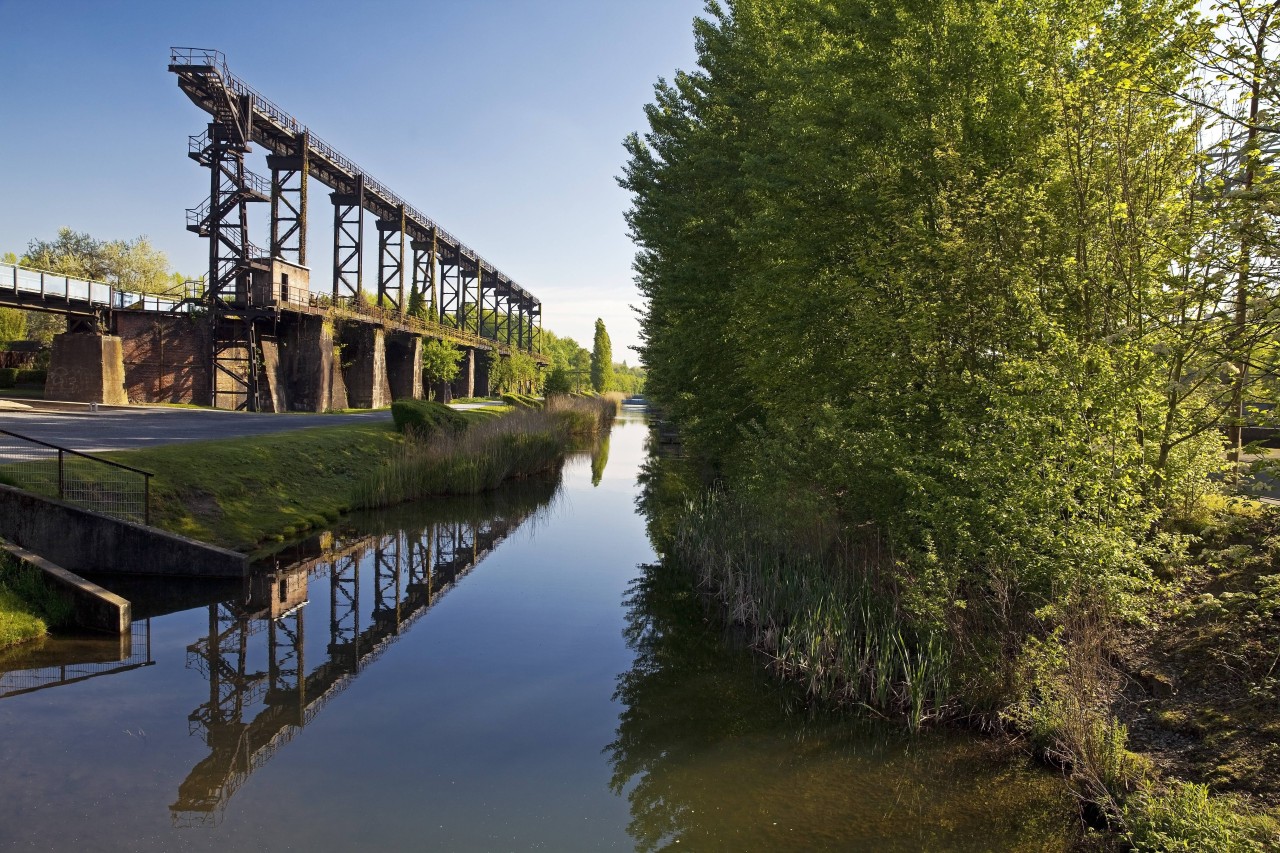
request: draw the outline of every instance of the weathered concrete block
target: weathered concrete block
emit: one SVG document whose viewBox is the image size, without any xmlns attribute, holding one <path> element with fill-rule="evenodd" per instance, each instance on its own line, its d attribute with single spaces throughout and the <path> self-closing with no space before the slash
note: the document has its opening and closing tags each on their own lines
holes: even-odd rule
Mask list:
<svg viewBox="0 0 1280 853">
<path fill-rule="evenodd" d="M 45 390 L 47 399 L 114 405 L 128 405 L 125 386 L 122 343 L 120 337 L 77 333 L 68 333 L 55 336 Z"/>
<path fill-rule="evenodd" d="M 350 322 L 344 324 L 340 333 L 342 352 L 343 377 L 345 382 L 349 407 L 356 408 L 381 408 L 389 406 L 392 401 L 387 372 L 385 334 L 384 329 L 363 323 Z"/>
<path fill-rule="evenodd" d="M 474 358 L 473 396 L 482 397 L 488 397 L 492 393 L 490 383 L 490 351 L 482 350 L 476 350 Z"/>
<path fill-rule="evenodd" d="M 386 356 L 388 379 L 392 398 L 396 400 L 405 399 L 421 399 L 423 395 L 422 390 L 422 339 L 415 335 L 394 334 L 386 337 Z"/>
<path fill-rule="evenodd" d="M 300 314 L 289 314 L 282 320 L 279 332 L 281 383 L 286 388 L 284 401 L 290 411 L 324 412 L 332 408 L 334 366 L 334 330 L 332 322 L 320 316 Z M 345 408 L 345 391 L 343 405 L 336 408 Z"/>
<path fill-rule="evenodd" d="M 287 389 L 283 374 L 277 341 L 262 340 L 260 344 L 262 363 L 262 379 L 266 391 L 263 411 L 279 413 L 289 411 Z"/>
<path fill-rule="evenodd" d="M 475 367 L 477 352 L 474 348 L 466 347 L 464 351 L 464 355 L 460 363 L 460 369 L 458 374 L 451 384 L 452 396 L 467 398 L 475 396 Z"/>
</svg>

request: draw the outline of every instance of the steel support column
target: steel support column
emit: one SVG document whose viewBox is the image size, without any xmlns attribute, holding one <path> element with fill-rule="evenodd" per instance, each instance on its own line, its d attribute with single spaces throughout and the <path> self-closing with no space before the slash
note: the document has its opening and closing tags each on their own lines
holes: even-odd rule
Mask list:
<svg viewBox="0 0 1280 853">
<path fill-rule="evenodd" d="M 438 304 L 438 321 L 443 324 L 454 325 L 461 311 L 463 296 L 461 272 L 461 257 L 456 249 L 446 247 L 438 256 L 440 288 L 440 300 Z"/>
<path fill-rule="evenodd" d="M 438 310 L 436 288 L 436 268 L 437 246 L 434 228 L 430 241 L 415 240 L 411 241 L 413 256 L 413 275 L 412 284 L 422 296 L 429 317 L 434 320 L 438 318 Z"/>
<path fill-rule="evenodd" d="M 334 208 L 334 237 L 333 298 L 335 302 L 345 298 L 358 303 L 362 298 L 364 178 L 362 174 L 357 176 L 349 192 L 335 192 L 330 195 Z"/>
<path fill-rule="evenodd" d="M 300 266 L 306 266 L 307 214 L 307 197 L 310 169 L 308 132 L 304 130 L 295 140 L 296 153 L 292 155 L 267 155 L 267 163 L 271 171 L 271 232 L 270 257 L 289 260 Z"/>
<path fill-rule="evenodd" d="M 377 220 L 376 224 L 379 234 L 379 265 L 377 303 L 382 308 L 390 306 L 398 313 L 404 314 L 404 293 L 406 235 L 405 230 L 406 224 L 404 207 L 400 206 L 398 218 L 391 220 Z"/>
</svg>

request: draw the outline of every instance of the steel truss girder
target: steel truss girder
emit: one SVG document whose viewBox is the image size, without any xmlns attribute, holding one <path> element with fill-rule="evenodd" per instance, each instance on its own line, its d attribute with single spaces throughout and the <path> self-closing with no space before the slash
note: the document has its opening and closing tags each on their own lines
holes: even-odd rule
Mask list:
<svg viewBox="0 0 1280 853">
<path fill-rule="evenodd" d="M 345 193 L 335 192 L 330 195 L 334 208 L 334 240 L 333 295 L 335 302 L 344 298 L 359 302 L 362 298 L 364 181 L 362 175 L 357 175 L 352 190 Z"/>
</svg>

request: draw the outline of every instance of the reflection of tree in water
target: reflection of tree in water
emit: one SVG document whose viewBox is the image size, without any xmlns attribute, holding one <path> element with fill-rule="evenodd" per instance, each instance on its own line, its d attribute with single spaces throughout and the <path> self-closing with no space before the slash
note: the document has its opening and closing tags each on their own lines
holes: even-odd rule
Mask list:
<svg viewBox="0 0 1280 853">
<path fill-rule="evenodd" d="M 591 466 L 592 472 L 592 484 L 594 488 L 599 485 L 608 462 L 610 446 L 610 435 L 607 431 L 597 442 L 592 454 Z"/>
<path fill-rule="evenodd" d="M 683 782 L 682 763 L 725 737 L 748 732 L 760 720 L 777 718 L 777 700 L 753 677 L 754 661 L 742 655 L 727 655 L 714 638 L 709 638 L 702 609 L 685 578 L 671 568 L 647 565 L 628 591 L 625 639 L 637 655 L 631 669 L 619 675 L 614 699 L 623 705 L 615 740 L 607 748 L 612 768 L 611 790 L 617 795 L 627 794 L 633 816 L 628 829 L 640 850 L 655 850 L 674 839 L 687 837 L 704 818 Z"/>
<path fill-rule="evenodd" d="M 966 734 L 907 739 L 892 725 L 873 725 L 849 716 L 809 713 L 796 693 L 774 681 L 759 658 L 713 628 L 686 571 L 662 564 L 644 567 L 627 593 L 625 639 L 636 656 L 630 669 L 618 676 L 614 699 L 622 705 L 614 741 L 605 748 L 612 768 L 611 790 L 630 802 L 629 832 L 639 850 L 846 850 L 1067 850 L 1072 809 L 1057 780 Z M 695 480 L 684 461 L 651 457 L 642 472 L 639 504 L 659 553 Z"/>
</svg>

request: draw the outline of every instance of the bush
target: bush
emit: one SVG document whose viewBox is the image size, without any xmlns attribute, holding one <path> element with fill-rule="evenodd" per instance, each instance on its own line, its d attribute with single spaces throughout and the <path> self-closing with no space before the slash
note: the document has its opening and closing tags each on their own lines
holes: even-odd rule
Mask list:
<svg viewBox="0 0 1280 853">
<path fill-rule="evenodd" d="M 543 405 L 542 401 L 529 395 L 517 394 L 503 394 L 501 400 L 514 408 L 525 409 L 541 409 Z"/>
<path fill-rule="evenodd" d="M 11 388 L 16 385 L 20 371 L 15 368 L 0 368 L 0 388 Z"/>
<path fill-rule="evenodd" d="M 426 400 L 400 400 L 393 403 L 391 408 L 393 420 L 398 431 L 403 433 L 412 431 L 421 435 L 426 435 L 439 431 L 458 432 L 466 427 L 466 418 L 446 405 Z"/>
<path fill-rule="evenodd" d="M 36 369 L 21 369 L 17 371 L 16 382 L 19 384 L 37 385 L 42 386 L 46 383 L 47 377 L 47 371 Z"/>
</svg>

